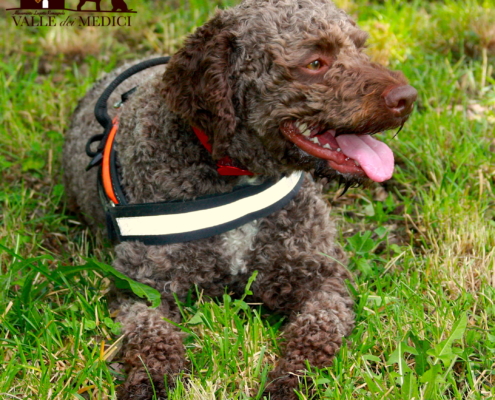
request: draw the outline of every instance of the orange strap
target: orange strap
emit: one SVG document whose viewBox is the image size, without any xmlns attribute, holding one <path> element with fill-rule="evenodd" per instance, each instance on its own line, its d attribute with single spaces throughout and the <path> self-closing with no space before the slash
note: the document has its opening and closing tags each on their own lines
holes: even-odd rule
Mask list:
<svg viewBox="0 0 495 400">
<path fill-rule="evenodd" d="M 115 116 L 112 127 L 107 138 L 103 152 L 102 169 L 102 179 L 105 192 L 108 198 L 115 204 L 120 204 L 116 196 L 112 182 L 110 163 L 111 155 L 114 140 L 118 129 L 119 123 L 118 116 Z M 217 169 L 220 175 L 248 175 L 252 177 L 253 173 L 249 171 L 232 165 L 232 161 L 229 157 L 225 157 L 217 162 Z M 208 141 L 206 134 L 197 128 L 193 127 L 194 131 L 206 149 L 211 153 L 211 146 Z"/>
<path fill-rule="evenodd" d="M 103 186 L 106 194 L 109 199 L 115 204 L 119 204 L 113 188 L 110 170 L 110 157 L 115 136 L 118 129 L 119 123 L 117 115 L 113 120 L 113 125 L 111 129 L 104 147 L 102 165 L 102 176 Z"/>
</svg>

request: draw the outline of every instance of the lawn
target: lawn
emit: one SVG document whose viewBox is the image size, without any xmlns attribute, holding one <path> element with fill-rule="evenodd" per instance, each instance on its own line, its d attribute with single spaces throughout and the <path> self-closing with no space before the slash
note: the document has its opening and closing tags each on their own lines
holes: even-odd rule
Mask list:
<svg viewBox="0 0 495 400">
<path fill-rule="evenodd" d="M 301 380 L 299 399 L 495 399 L 495 0 L 393 1 L 340 0 L 336 3 L 347 10 L 370 35 L 368 50 L 371 57 L 391 68 L 402 70 L 419 93 L 416 109 L 402 131 L 385 133 L 385 140 L 395 152 L 397 170 L 390 182 L 350 190 L 343 196 L 337 184 L 327 193 L 343 244 L 348 252 L 355 285 L 348 284 L 356 300 L 357 324 L 330 368 L 310 370 Z M 17 27 L 8 8 L 18 7 L 18 0 L 0 0 L 0 284 L 0 399 L 114 399 L 116 386 L 124 379 L 119 350 L 122 338 L 104 300 L 112 278 L 105 265 L 111 263 L 111 247 L 95 237 L 65 209 L 61 164 L 61 150 L 65 131 L 78 99 L 104 73 L 132 59 L 155 54 L 173 54 L 186 35 L 208 18 L 216 8 L 236 3 L 232 0 L 184 0 L 127 2 L 134 10 L 131 27 Z M 189 367 L 170 392 L 170 399 L 259 399 L 278 351 L 280 319 L 261 307 L 227 295 L 212 302 L 193 292 L 183 309 Z"/>
</svg>

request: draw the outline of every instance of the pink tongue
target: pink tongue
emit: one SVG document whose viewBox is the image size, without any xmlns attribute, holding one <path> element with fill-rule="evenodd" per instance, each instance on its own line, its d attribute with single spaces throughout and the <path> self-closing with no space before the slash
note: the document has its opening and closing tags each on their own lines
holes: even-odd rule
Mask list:
<svg viewBox="0 0 495 400">
<path fill-rule="evenodd" d="M 348 134 L 335 137 L 336 141 L 345 155 L 359 162 L 361 167 L 369 178 L 377 182 L 382 182 L 391 178 L 394 170 L 394 157 L 390 148 L 385 144 L 368 135 L 360 135 Z"/>
</svg>

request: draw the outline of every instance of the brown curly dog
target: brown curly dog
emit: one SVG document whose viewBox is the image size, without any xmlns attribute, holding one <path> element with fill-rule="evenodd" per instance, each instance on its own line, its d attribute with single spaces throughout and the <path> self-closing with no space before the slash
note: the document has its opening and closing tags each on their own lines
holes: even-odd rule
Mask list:
<svg viewBox="0 0 495 400">
<path fill-rule="evenodd" d="M 346 185 L 390 179 L 395 164 L 390 147 L 370 135 L 402 126 L 411 112 L 417 94 L 402 75 L 371 62 L 362 51 L 367 37 L 346 14 L 328 0 L 247 0 L 233 9 L 218 11 L 213 18 L 189 37 L 167 66 L 153 67 L 129 79 L 119 89 L 120 93 L 139 86 L 119 110 L 120 125 L 115 145 L 119 158 L 118 172 L 128 204 L 170 201 L 184 201 L 208 195 L 231 192 L 240 186 L 253 185 L 286 177 L 298 170 L 307 172 L 300 190 L 283 208 L 224 233 L 188 242 L 158 245 L 126 240 L 116 246 L 114 267 L 131 278 L 161 291 L 162 305 L 153 310 L 142 300 L 122 293 L 114 305 L 120 309 L 118 316 L 125 334 L 124 354 L 128 376 L 119 393 L 119 399 L 151 399 L 153 384 L 161 399 L 166 397 L 165 388 L 186 365 L 181 330 L 162 319 L 181 320 L 173 295 L 182 300 L 195 284 L 208 296 L 223 295 L 225 288 L 241 294 L 248 279 L 256 270 L 259 274 L 251 289 L 256 299 L 272 309 L 286 314 L 284 353 L 272 371 L 266 393 L 278 400 L 296 399 L 297 373 L 305 369 L 306 362 L 319 368 L 330 365 L 344 338 L 353 328 L 353 302 L 346 288 L 346 258 L 338 242 L 318 178 L 343 180 Z M 81 101 L 73 117 L 64 150 L 65 178 L 70 208 L 79 211 L 95 230 L 106 221 L 96 188 L 96 169 L 84 173 L 88 160 L 83 150 L 88 137 L 102 131 L 94 119 L 93 109 L 98 96 L 122 68 L 101 80 Z M 217 172 L 217 161 L 225 157 L 255 174 L 251 176 L 224 176 Z M 211 153 L 201 144 L 191 127 L 205 131 L 212 146 Z M 116 93 L 109 102 L 119 99 Z"/>
</svg>

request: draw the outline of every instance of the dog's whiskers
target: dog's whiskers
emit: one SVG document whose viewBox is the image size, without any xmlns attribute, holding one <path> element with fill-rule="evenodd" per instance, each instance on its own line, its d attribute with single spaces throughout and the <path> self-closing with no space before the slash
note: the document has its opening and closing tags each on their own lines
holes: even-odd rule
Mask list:
<svg viewBox="0 0 495 400">
<path fill-rule="evenodd" d="M 393 137 L 395 139 L 396 137 L 401 131 L 403 129 L 404 123 L 402 123 L 399 128 L 398 130 Z"/>
</svg>

